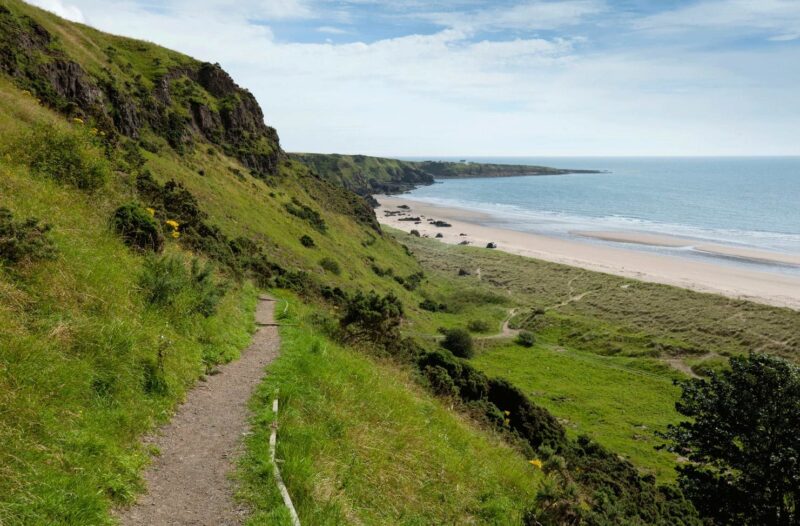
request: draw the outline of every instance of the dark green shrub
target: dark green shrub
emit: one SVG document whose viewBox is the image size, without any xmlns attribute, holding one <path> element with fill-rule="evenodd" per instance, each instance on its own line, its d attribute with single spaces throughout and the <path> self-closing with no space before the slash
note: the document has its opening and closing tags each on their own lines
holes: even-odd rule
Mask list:
<svg viewBox="0 0 800 526">
<path fill-rule="evenodd" d="M 13 264 L 23 261 L 36 261 L 52 259 L 56 256 L 56 248 L 48 234 L 51 228 L 49 224 L 40 224 L 37 218 L 29 218 L 23 221 L 14 221 L 12 212 L 6 208 L 0 207 L 0 260 L 7 264 Z"/>
<path fill-rule="evenodd" d="M 380 277 L 385 277 L 389 276 L 390 277 L 394 275 L 394 271 L 392 268 L 388 267 L 384 269 L 376 264 L 372 264 L 371 268 L 376 275 Z"/>
<path fill-rule="evenodd" d="M 453 380 L 446 369 L 438 365 L 426 367 L 422 372 L 427 380 L 430 387 L 433 392 L 438 395 L 448 397 L 458 397 L 459 391 Z"/>
<path fill-rule="evenodd" d="M 135 203 L 129 203 L 116 209 L 112 217 L 111 224 L 114 229 L 128 246 L 142 251 L 149 250 L 160 253 L 164 246 L 164 237 L 158 225 L 152 216 L 146 209 Z"/>
<path fill-rule="evenodd" d="M 93 137 L 83 128 L 64 130 L 51 125 L 39 125 L 13 139 L 2 151 L 14 162 L 18 161 L 29 166 L 33 173 L 90 192 L 102 187 L 108 179 L 110 174 L 109 164 L 100 148 L 93 143 Z"/>
<path fill-rule="evenodd" d="M 401 284 L 406 290 L 413 291 L 418 287 L 424 278 L 424 272 L 420 271 L 410 275 L 405 278 Z"/>
<path fill-rule="evenodd" d="M 481 333 L 485 333 L 491 331 L 491 325 L 487 321 L 483 320 L 475 319 L 477 320 L 472 320 L 468 322 L 467 328 L 472 332 Z"/>
<path fill-rule="evenodd" d="M 311 248 L 315 247 L 315 243 L 313 239 L 309 236 L 308 235 L 304 235 L 300 238 L 300 242 L 304 247 Z"/>
<path fill-rule="evenodd" d="M 318 212 L 310 207 L 303 204 L 295 198 L 293 198 L 292 202 L 284 205 L 287 211 L 291 214 L 306 221 L 315 229 L 321 233 L 325 233 L 327 229 L 327 226 L 324 220 Z"/>
<path fill-rule="evenodd" d="M 400 340 L 399 327 L 403 314 L 403 307 L 401 301 L 392 293 L 382 296 L 372 291 L 366 295 L 360 291 L 347 300 L 344 314 L 340 320 L 340 326 L 343 331 L 343 335 L 346 340 L 357 341 L 367 340 L 387 346 L 391 344 L 393 340 Z"/>
<path fill-rule="evenodd" d="M 552 414 L 545 409 L 533 404 L 522 391 L 504 379 L 494 378 L 488 380 L 488 400 L 502 410 L 508 412 L 509 427 L 519 433 L 532 447 L 537 448 L 543 445 L 558 449 L 566 445 L 566 435 L 563 427 Z"/>
<path fill-rule="evenodd" d="M 517 336 L 515 340 L 516 343 L 524 347 L 532 347 L 535 343 L 535 338 L 534 334 L 528 331 L 522 330 Z"/>
<path fill-rule="evenodd" d="M 330 258 L 326 257 L 321 259 L 319 263 L 322 268 L 328 272 L 337 275 L 341 275 L 341 269 L 338 263 L 334 260 Z"/>
<path fill-rule="evenodd" d="M 430 299 L 425 299 L 418 305 L 422 309 L 431 312 L 443 312 L 447 311 L 447 306 L 443 304 L 438 303 Z"/>
<path fill-rule="evenodd" d="M 474 347 L 472 338 L 467 330 L 460 328 L 454 328 L 446 331 L 444 339 L 441 344 L 441 346 L 450 351 L 456 356 L 464 358 L 471 358 L 474 354 Z"/>
</svg>

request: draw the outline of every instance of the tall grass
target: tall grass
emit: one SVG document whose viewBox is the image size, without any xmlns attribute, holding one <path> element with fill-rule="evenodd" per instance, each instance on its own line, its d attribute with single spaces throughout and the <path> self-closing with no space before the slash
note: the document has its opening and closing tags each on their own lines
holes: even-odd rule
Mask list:
<svg viewBox="0 0 800 526">
<path fill-rule="evenodd" d="M 281 409 L 278 450 L 282 473 L 304 525 L 364 524 L 520 524 L 522 510 L 531 504 L 540 481 L 540 473 L 498 437 L 479 433 L 473 425 L 418 388 L 407 372 L 336 344 L 315 332 L 311 308 L 292 299 L 287 325 L 281 329 L 282 343 L 281 354 L 251 404 L 255 412 L 254 433 L 248 440 L 248 453 L 240 465 L 244 487 L 242 497 L 256 509 L 248 524 L 289 524 L 274 483 L 268 455 L 268 441 L 272 419 L 271 399 L 278 391 Z"/>
</svg>

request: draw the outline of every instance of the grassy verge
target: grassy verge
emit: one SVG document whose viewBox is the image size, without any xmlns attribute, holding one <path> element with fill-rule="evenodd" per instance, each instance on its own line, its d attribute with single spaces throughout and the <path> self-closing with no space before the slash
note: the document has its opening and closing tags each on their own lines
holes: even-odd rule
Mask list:
<svg viewBox="0 0 800 526">
<path fill-rule="evenodd" d="M 108 507 L 131 501 L 140 488 L 139 472 L 148 456 L 139 443 L 140 435 L 167 419 L 171 410 L 208 364 L 231 360 L 249 341 L 257 293 L 251 285 L 232 286 L 218 305 L 216 315 L 205 318 L 147 304 L 137 284 L 144 258 L 131 252 L 111 231 L 107 221 L 113 208 L 109 196 L 90 197 L 47 180 L 31 177 L 24 169 L 0 165 L 0 205 L 9 208 L 17 218 L 48 218 L 57 255 L 55 260 L 0 267 L 0 493 L 0 525 L 108 524 Z M 169 253 L 178 254 L 177 246 L 170 246 Z"/>
<path fill-rule="evenodd" d="M 282 352 L 251 404 L 256 413 L 254 434 L 248 439 L 248 452 L 241 464 L 244 497 L 255 510 L 249 524 L 288 524 L 268 460 L 268 441 L 272 419 L 271 402 L 274 392 L 279 389 L 281 405 L 278 451 L 283 475 L 304 524 L 519 524 L 521 511 L 532 503 L 541 475 L 498 437 L 480 431 L 469 421 L 449 410 L 419 388 L 406 371 L 335 344 L 314 332 L 312 309 L 293 300 L 288 322 L 297 325 L 281 328 Z"/>
</svg>

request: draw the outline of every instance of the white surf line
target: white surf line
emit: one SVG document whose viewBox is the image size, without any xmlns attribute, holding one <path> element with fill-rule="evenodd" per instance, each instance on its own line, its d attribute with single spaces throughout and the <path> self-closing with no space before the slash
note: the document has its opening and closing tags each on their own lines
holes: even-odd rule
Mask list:
<svg viewBox="0 0 800 526">
<path fill-rule="evenodd" d="M 274 476 L 285 505 L 288 508 L 293 526 L 301 526 L 299 518 L 288 491 L 284 483 L 275 457 L 276 451 L 278 420 L 278 400 L 277 395 L 273 402 L 274 420 L 272 424 L 272 429 L 270 439 L 270 456 L 273 466 Z"/>
</svg>

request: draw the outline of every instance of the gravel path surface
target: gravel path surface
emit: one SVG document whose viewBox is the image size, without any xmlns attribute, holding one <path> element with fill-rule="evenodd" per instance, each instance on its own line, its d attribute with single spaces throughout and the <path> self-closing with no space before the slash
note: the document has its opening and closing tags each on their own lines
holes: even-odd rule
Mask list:
<svg viewBox="0 0 800 526">
<path fill-rule="evenodd" d="M 219 373 L 209 376 L 191 391 L 170 422 L 148 441 L 159 448 L 161 454 L 154 459 L 144 476 L 148 489 L 131 508 L 120 510 L 118 517 L 122 525 L 133 526 L 207 525 L 220 526 L 241 524 L 248 511 L 234 501 L 234 483 L 229 477 L 241 448 L 242 439 L 249 429 L 247 403 L 256 387 L 265 375 L 264 368 L 276 358 L 279 351 L 278 327 L 261 325 L 275 323 L 273 317 L 274 301 L 261 297 L 256 312 L 256 321 L 259 325 L 251 344 L 239 359 L 219 368 Z"/>
</svg>

